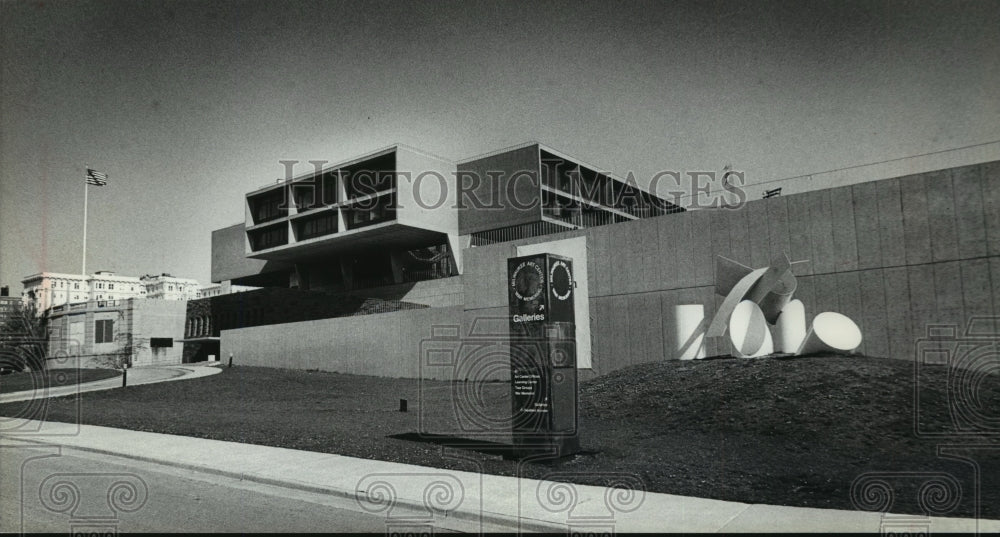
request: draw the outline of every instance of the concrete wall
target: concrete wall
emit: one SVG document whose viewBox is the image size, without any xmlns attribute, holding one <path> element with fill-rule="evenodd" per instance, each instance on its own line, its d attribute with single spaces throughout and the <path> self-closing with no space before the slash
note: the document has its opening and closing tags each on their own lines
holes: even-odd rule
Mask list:
<svg viewBox="0 0 1000 537">
<path fill-rule="evenodd" d="M 458 214 L 456 208 L 456 164 L 404 147 L 399 147 L 396 156 L 396 168 L 399 173 L 397 181 L 397 204 L 396 217 L 398 222 L 420 228 L 454 234 L 458 232 Z"/>
<path fill-rule="evenodd" d="M 242 365 L 330 371 L 366 375 L 413 378 L 421 376 L 422 364 L 420 359 L 422 342 L 432 337 L 438 327 L 444 327 L 447 334 L 451 334 L 461 325 L 462 306 L 404 311 L 354 317 L 346 317 L 221 331 L 221 355 L 227 358 L 232 352 L 235 364 Z M 430 378 L 442 378 L 451 369 L 442 366 L 444 373 L 427 372 L 424 376 Z M 458 349 L 458 338 L 446 338 L 446 349 Z"/>
<path fill-rule="evenodd" d="M 187 301 L 146 299 L 146 300 L 132 300 L 132 337 L 142 341 L 141 345 L 133 359 L 133 366 L 182 364 L 183 343 L 179 341 L 184 335 Z M 167 338 L 172 340 L 172 347 L 153 348 L 150 344 L 150 338 Z"/>
<path fill-rule="evenodd" d="M 541 220 L 540 197 L 539 145 L 534 144 L 457 164 L 459 182 L 464 194 L 459 197 L 458 221 L 460 234 L 465 235 L 482 231 L 535 222 Z M 478 208 L 476 203 L 480 203 L 487 208 Z M 517 201 L 511 200 L 512 195 Z"/>
<path fill-rule="evenodd" d="M 703 303 L 709 320 L 723 299 L 714 293 L 714 257 L 719 254 L 755 267 L 765 266 L 771 258 L 786 251 L 793 260 L 807 259 L 811 262 L 795 267 L 799 285 L 795 296 L 805 303 L 808 321 L 822 311 L 839 311 L 857 321 L 865 338 L 860 350 L 869 355 L 913 358 L 915 342 L 932 322 L 956 323 L 963 327 L 971 316 L 1000 313 L 1000 161 L 751 202 L 739 210 L 703 210 L 677 214 L 465 250 L 465 315 L 502 316 L 506 311 L 504 260 L 515 255 L 516 246 L 583 235 L 587 238 L 594 374 L 603 374 L 631 364 L 667 359 L 673 344 L 669 328 L 674 304 Z M 729 343 L 724 337 L 707 339 L 708 355 L 729 354 Z"/>
<path fill-rule="evenodd" d="M 464 300 L 464 288 L 462 282 L 462 275 L 448 278 L 443 278 L 362 290 L 351 291 L 355 294 L 373 298 L 380 298 L 388 300 L 397 300 L 434 307 L 441 307 L 462 305 Z"/>
<path fill-rule="evenodd" d="M 286 272 L 291 270 L 291 265 L 273 261 L 265 261 L 246 257 L 246 236 L 244 223 L 240 223 L 228 227 L 212 231 L 211 266 L 212 273 L 211 278 L 213 282 L 219 283 L 225 280 L 234 280 L 242 278 L 254 277 L 262 274 Z"/>
</svg>

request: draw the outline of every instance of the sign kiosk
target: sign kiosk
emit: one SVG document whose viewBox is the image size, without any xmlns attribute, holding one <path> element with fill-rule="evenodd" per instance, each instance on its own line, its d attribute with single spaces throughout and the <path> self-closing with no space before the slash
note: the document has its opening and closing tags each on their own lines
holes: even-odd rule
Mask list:
<svg viewBox="0 0 1000 537">
<path fill-rule="evenodd" d="M 574 310 L 575 290 L 571 259 L 553 254 L 539 254 L 508 259 L 508 283 L 512 408 L 512 430 L 515 458 L 549 454 L 555 457 L 564 457 L 578 452 L 577 411 L 578 406 Z"/>
</svg>

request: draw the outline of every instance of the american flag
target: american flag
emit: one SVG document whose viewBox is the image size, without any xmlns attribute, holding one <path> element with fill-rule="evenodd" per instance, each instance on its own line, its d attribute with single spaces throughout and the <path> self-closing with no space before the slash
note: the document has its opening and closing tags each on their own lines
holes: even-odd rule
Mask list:
<svg viewBox="0 0 1000 537">
<path fill-rule="evenodd" d="M 87 167 L 86 174 L 86 183 L 89 185 L 100 186 L 104 186 L 107 184 L 108 176 L 106 173 L 101 172 L 88 168 Z"/>
</svg>

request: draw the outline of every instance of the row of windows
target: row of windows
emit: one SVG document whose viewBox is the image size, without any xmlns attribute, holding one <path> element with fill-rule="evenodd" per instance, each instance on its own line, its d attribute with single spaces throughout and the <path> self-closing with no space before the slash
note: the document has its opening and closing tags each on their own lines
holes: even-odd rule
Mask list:
<svg viewBox="0 0 1000 537">
<path fill-rule="evenodd" d="M 165 285 L 161 283 L 154 286 L 150 286 L 149 289 L 153 291 L 162 291 Z M 174 291 L 174 285 L 166 285 L 168 291 Z M 183 291 L 184 287 L 178 284 L 177 289 L 179 291 Z"/>
<path fill-rule="evenodd" d="M 95 287 L 98 289 L 114 290 L 114 283 L 109 283 L 105 286 L 103 282 L 98 282 Z M 54 282 L 53 288 L 63 288 L 67 287 L 66 282 L 56 281 L 58 282 Z M 78 283 L 73 283 L 73 290 L 80 290 L 80 284 Z M 178 284 L 177 291 L 182 292 L 184 291 L 184 286 Z M 174 285 L 168 285 L 168 291 L 174 291 Z M 153 289 L 162 289 L 163 285 L 161 284 L 153 287 Z M 136 291 L 134 285 L 129 287 L 129 291 L 132 292 Z M 141 291 L 145 292 L 145 288 Z"/>
<path fill-rule="evenodd" d="M 204 315 L 187 318 L 186 334 L 190 337 L 209 336 L 219 330 L 258 325 L 265 319 L 265 313 L 263 307 L 250 307 L 242 310 L 223 312 L 218 315 Z"/>
<path fill-rule="evenodd" d="M 114 283 L 108 283 L 106 288 L 109 290 L 113 290 L 114 288 Z M 99 289 L 103 289 L 105 288 L 103 283 L 99 282 L 95 285 Z M 133 286 L 135 285 L 129 286 L 129 291 L 135 292 L 135 286 Z"/>
<path fill-rule="evenodd" d="M 305 219 L 296 223 L 297 227 L 297 235 L 300 240 L 338 232 L 337 231 L 337 217 L 336 213 L 331 213 L 320 217 Z"/>
<path fill-rule="evenodd" d="M 254 230 L 249 233 L 249 237 L 251 241 L 252 250 L 259 250 L 281 245 L 287 244 L 288 239 L 287 234 L 287 227 L 283 225 L 278 226 L 262 230 Z"/>
<path fill-rule="evenodd" d="M 285 215 L 285 201 L 281 191 L 254 199 L 250 201 L 255 224 L 275 219 Z"/>
</svg>

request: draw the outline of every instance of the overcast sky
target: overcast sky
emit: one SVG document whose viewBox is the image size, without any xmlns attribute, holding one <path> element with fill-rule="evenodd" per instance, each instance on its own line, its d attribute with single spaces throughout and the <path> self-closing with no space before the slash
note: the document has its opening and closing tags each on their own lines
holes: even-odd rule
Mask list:
<svg viewBox="0 0 1000 537">
<path fill-rule="evenodd" d="M 21 277 L 42 271 L 80 272 L 85 164 L 111 175 L 108 187 L 90 189 L 87 271 L 111 270 L 130 275 L 165 272 L 209 282 L 211 231 L 243 220 L 243 194 L 283 175 L 282 159 L 339 161 L 398 141 L 456 160 L 534 139 L 621 176 L 633 172 L 641 181 L 661 170 L 717 170 L 727 163 L 746 171 L 751 183 L 1000 139 L 1000 2 L 547 2 L 468 2 L 44 1 L 2 2 L 2 78 L 0 82 L 0 282 L 19 294 Z"/>
</svg>

